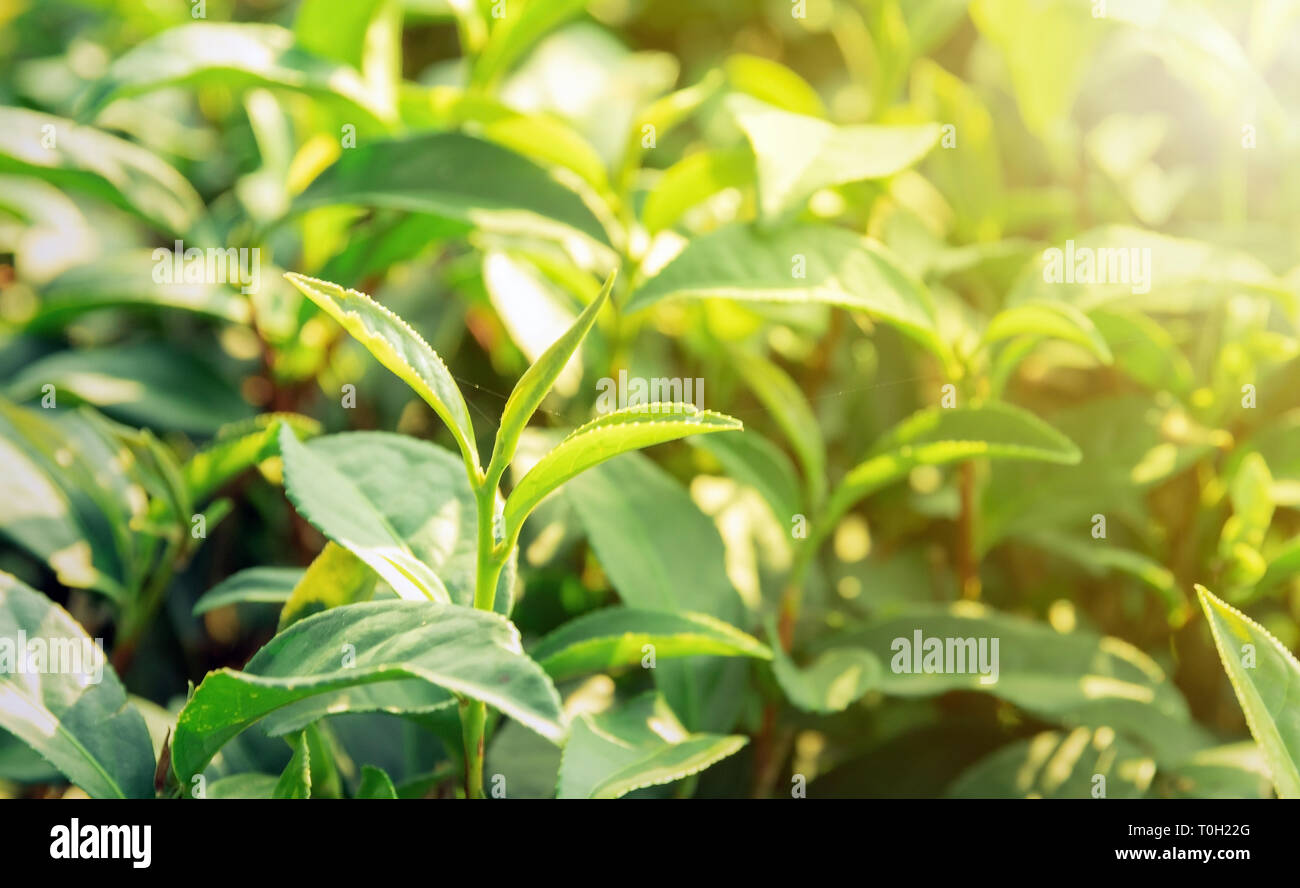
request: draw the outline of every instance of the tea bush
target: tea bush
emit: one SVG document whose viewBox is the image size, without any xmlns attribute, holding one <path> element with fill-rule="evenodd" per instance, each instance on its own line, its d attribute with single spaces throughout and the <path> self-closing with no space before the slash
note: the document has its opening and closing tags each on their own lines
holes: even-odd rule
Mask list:
<svg viewBox="0 0 1300 888">
<path fill-rule="evenodd" d="M 1300 421 L 1300 71 L 1300 3 L 1070 0 L 172 0 L 44 0 L 0 7 L 0 795 L 193 798 L 763 796 L 1300 797 Z"/>
</svg>

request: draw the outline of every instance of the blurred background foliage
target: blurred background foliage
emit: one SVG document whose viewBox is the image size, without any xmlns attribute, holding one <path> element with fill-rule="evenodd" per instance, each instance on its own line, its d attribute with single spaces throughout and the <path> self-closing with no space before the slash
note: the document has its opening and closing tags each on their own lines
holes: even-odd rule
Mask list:
<svg viewBox="0 0 1300 888">
<path fill-rule="evenodd" d="M 744 420 L 747 445 L 675 444 L 620 462 L 550 503 L 522 541 L 515 620 L 527 640 L 630 593 L 646 572 L 702 589 L 723 566 L 742 629 L 781 635 L 798 664 L 827 653 L 882 649 L 915 627 L 1002 638 L 1001 691 L 886 674 L 837 702 L 796 665 L 743 666 L 710 689 L 724 729 L 752 736 L 748 748 L 670 792 L 725 795 L 778 792 L 798 773 L 814 796 L 1086 795 L 1103 772 L 1113 795 L 1258 795 L 1272 792 L 1192 590 L 1199 582 L 1248 613 L 1292 651 L 1300 642 L 1300 7 L 1290 0 L 590 0 L 504 0 L 525 14 L 502 24 L 477 0 L 142 0 L 0 0 L 0 456 L 4 469 L 0 565 L 66 607 L 93 637 L 105 637 L 127 688 L 159 725 L 207 669 L 241 664 L 275 632 L 275 583 L 293 582 L 324 540 L 284 502 L 272 425 L 291 421 L 300 434 L 382 428 L 449 443 L 437 417 L 279 277 L 291 269 L 370 292 L 420 330 L 452 369 L 486 432 L 514 380 L 596 294 L 605 270 L 621 265 L 616 301 L 547 405 L 543 426 L 573 427 L 591 415 L 600 376 L 703 378 L 704 404 Z M 960 406 L 1005 402 L 1033 413 L 1071 441 L 1079 460 L 989 461 L 973 450 L 906 465 L 896 482 L 845 492 L 845 479 L 900 421 L 938 408 L 949 383 Z M 361 714 L 330 720 L 341 761 L 381 765 L 411 792 L 435 791 L 448 754 L 420 725 Z M 457 129 L 531 162 L 478 174 L 473 148 L 438 175 L 470 196 L 459 210 L 422 191 L 421 169 L 372 150 L 381 141 Z M 261 285 L 253 295 L 221 283 L 154 286 L 152 250 L 184 245 L 261 249 Z M 1044 281 L 1042 255 L 1066 243 L 1151 251 L 1151 288 Z M 559 752 L 507 724 L 487 755 L 518 791 L 551 792 Z M 278 770 L 289 757 L 283 744 L 248 732 L 216 762 L 214 776 Z M 9 739 L 0 751 L 7 792 L 39 794 L 54 777 Z M 236 603 L 192 611 L 203 594 L 249 568 L 281 568 Z M 679 487 L 718 531 L 699 548 L 673 540 Z M 865 272 L 838 254 L 848 233 L 881 247 L 881 266 Z M 790 256 L 824 251 L 825 280 L 789 284 Z M 608 541 L 636 533 L 638 515 L 663 529 L 630 554 Z M 565 194 L 544 193 L 527 172 L 545 167 Z M 1125 692 L 1090 691 L 1089 675 L 1130 682 Z M 57 158 L 38 148 L 47 123 L 58 133 Z M 791 537 L 797 516 L 814 519 L 811 542 Z M 188 515 L 206 513 L 207 539 L 192 539 Z M 45 384 L 57 387 L 58 410 L 39 410 Z"/>
</svg>

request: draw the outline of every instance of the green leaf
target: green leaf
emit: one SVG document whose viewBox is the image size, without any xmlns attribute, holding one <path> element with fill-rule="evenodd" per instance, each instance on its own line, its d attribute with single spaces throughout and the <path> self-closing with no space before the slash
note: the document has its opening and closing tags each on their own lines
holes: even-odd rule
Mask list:
<svg viewBox="0 0 1300 888">
<path fill-rule="evenodd" d="M 346 151 L 305 190 L 294 205 L 300 210 L 343 203 L 400 210 L 449 218 L 495 234 L 540 238 L 564 243 L 589 253 L 592 246 L 608 243 L 608 236 L 600 222 L 577 193 L 560 184 L 543 168 L 505 147 L 460 133 L 438 132 L 420 134 L 399 140 L 371 142 Z"/>
<path fill-rule="evenodd" d="M 148 798 L 154 796 L 154 751 L 144 719 L 128 701 L 124 689 L 99 646 L 68 613 L 9 574 L 0 572 L 0 727 L 22 740 L 93 798 Z"/>
<path fill-rule="evenodd" d="M 1145 315 L 1120 308 L 1094 309 L 1088 315 L 1114 355 L 1116 367 L 1137 382 L 1155 391 L 1167 390 L 1183 398 L 1189 396 L 1194 384 L 1194 375 L 1190 363 L 1181 351 L 1168 331 Z"/>
<path fill-rule="evenodd" d="M 177 236 L 189 234 L 205 210 L 201 197 L 181 174 L 145 148 L 90 127 L 79 125 L 67 119 L 19 108 L 0 107 L 0 171 L 36 176 L 63 189 L 81 192 L 128 210 L 161 231 Z"/>
<path fill-rule="evenodd" d="M 744 607 L 726 573 L 724 542 L 712 520 L 698 508 L 682 485 L 642 453 L 632 453 L 594 468 L 573 480 L 564 492 L 565 501 L 573 508 L 609 581 L 623 603 L 632 608 L 673 613 L 701 612 L 736 626 L 744 617 Z M 728 730 L 741 710 L 740 689 L 749 670 L 742 660 L 694 657 L 657 664 L 655 682 L 684 723 L 696 730 Z"/>
<path fill-rule="evenodd" d="M 1001 52 L 1004 57 L 1021 116 L 1030 130 L 1040 138 L 1059 137 L 1055 129 L 1061 121 L 1068 119 L 1075 98 L 1091 65 L 1094 51 L 1106 31 L 1092 15 L 1088 6 L 1062 0 L 973 0 L 969 14 L 982 36 Z"/>
<path fill-rule="evenodd" d="M 608 299 L 615 279 L 615 274 L 610 274 L 596 299 L 591 302 L 570 328 L 535 361 L 517 382 L 504 406 L 488 470 L 489 483 L 494 484 L 502 475 L 513 457 L 524 428 L 559 378 L 574 353 L 585 338 L 595 322 L 597 315 Z"/>
<path fill-rule="evenodd" d="M 655 660 L 706 655 L 752 657 L 769 660 L 773 653 L 757 640 L 727 623 L 704 614 L 686 612 L 673 613 L 617 606 L 601 609 L 571 620 L 545 637 L 529 653 L 557 681 L 586 673 L 642 663 L 645 656 L 644 645 L 652 646 Z"/>
<path fill-rule="evenodd" d="M 205 501 L 227 482 L 239 474 L 271 457 L 279 455 L 279 432 L 282 425 L 290 427 L 300 440 L 314 437 L 322 432 L 320 425 L 316 420 L 298 414 L 286 413 L 260 414 L 245 422 L 237 423 L 221 428 L 209 446 L 196 452 L 182 467 L 182 474 L 191 499 L 196 503 Z"/>
<path fill-rule="evenodd" d="M 249 661 L 243 672 L 225 668 L 208 674 L 180 715 L 173 743 L 173 764 L 182 785 L 188 786 L 190 777 L 201 770 L 223 744 L 266 715 L 298 701 L 345 688 L 400 679 L 418 679 L 456 694 L 483 701 L 557 744 L 565 737 L 564 718 L 555 688 L 539 666 L 523 654 L 517 629 L 500 615 L 436 602 L 380 601 L 343 606 L 303 619 L 276 636 Z"/>
<path fill-rule="evenodd" d="M 348 550 L 332 542 L 327 542 L 326 546 L 303 573 L 285 603 L 280 615 L 278 631 L 282 631 L 302 618 L 330 608 L 367 600 L 372 596 L 375 585 L 375 575 L 362 560 Z"/>
<path fill-rule="evenodd" d="M 746 383 L 780 427 L 790 442 L 803 471 L 806 501 L 815 509 L 820 506 L 826 492 L 826 447 L 816 415 L 796 382 L 778 366 L 763 356 L 737 350 L 732 353 L 732 361 Z M 787 514 L 782 520 L 790 520 Z"/>
<path fill-rule="evenodd" d="M 449 450 L 409 436 L 380 432 L 350 432 L 325 436 L 308 444 L 305 448 L 344 477 L 378 513 L 419 563 L 435 575 L 453 603 L 469 606 L 473 604 L 477 563 L 477 502 L 460 460 Z M 515 555 L 510 554 L 496 590 L 496 610 L 508 614 L 515 583 Z M 293 495 L 296 475 L 285 480 Z M 315 525 L 330 537 L 326 524 Z M 322 491 L 308 491 L 308 495 L 318 498 Z M 311 483 L 310 473 L 303 483 Z"/>
<path fill-rule="evenodd" d="M 181 281 L 164 284 L 155 283 L 144 271 L 156 267 L 159 260 L 146 251 L 133 250 L 102 256 L 92 262 L 71 267 L 56 276 L 39 289 L 39 305 L 35 314 L 25 323 L 28 330 L 43 331 L 63 328 L 84 314 L 106 308 L 127 307 L 179 309 L 234 323 L 247 324 L 251 320 L 248 300 L 235 288 L 222 283 Z"/>
<path fill-rule="evenodd" d="M 768 233 L 740 223 L 691 240 L 659 273 L 640 284 L 626 308 L 629 313 L 642 310 L 665 298 L 728 299 L 765 302 L 822 303 L 860 311 L 892 324 L 940 356 L 947 357 L 948 350 L 938 337 L 934 310 L 927 289 L 906 271 L 898 259 L 880 244 L 840 228 L 815 224 L 794 224 Z"/>
<path fill-rule="evenodd" d="M 531 49 L 544 35 L 582 12 L 586 5 L 586 0 L 524 0 L 520 3 L 510 4 L 506 18 L 497 21 L 473 66 L 470 82 L 476 85 L 490 84 L 504 75 L 511 65 Z"/>
<path fill-rule="evenodd" d="M 998 612 L 978 604 L 965 602 L 944 608 L 918 606 L 864 628 L 826 639 L 822 647 L 856 647 L 868 650 L 887 664 L 878 687 L 884 694 L 905 697 L 927 697 L 958 690 L 986 693 L 1007 701 L 1044 720 L 1067 726 L 1113 727 L 1139 741 L 1162 761 L 1178 760 L 1205 743 L 1206 735 L 1191 720 L 1185 699 L 1154 661 L 1128 642 L 1079 630 L 1061 634 L 1045 624 Z"/>
<path fill-rule="evenodd" d="M 775 518 L 784 525 L 793 515 L 802 511 L 799 478 L 791 461 L 781 449 L 757 432 L 746 429 L 731 434 L 715 436 L 701 436 L 690 439 L 692 444 L 715 457 L 732 480 L 754 487 L 769 505 Z"/>
<path fill-rule="evenodd" d="M 300 514 L 331 540 L 354 554 L 387 582 L 400 597 L 410 600 L 451 601 L 446 588 L 434 572 L 413 554 L 405 541 L 388 521 L 382 508 L 350 477 L 320 455 L 300 443 L 290 427 L 284 426 L 280 432 L 280 447 L 284 462 L 285 492 Z"/>
<path fill-rule="evenodd" d="M 34 362 L 13 377 L 8 386 L 10 396 L 17 399 L 41 397 L 43 385 L 52 384 L 60 395 L 70 395 L 128 423 L 164 429 L 177 429 L 202 434 L 215 432 L 224 425 L 249 417 L 254 411 L 234 386 L 189 353 L 157 341 L 101 348 L 60 351 Z"/>
<path fill-rule="evenodd" d="M 398 799 L 397 790 L 388 774 L 379 768 L 365 764 L 362 768 L 362 775 L 361 782 L 355 797 L 361 799 Z"/>
<path fill-rule="evenodd" d="M 365 346 L 381 363 L 405 382 L 429 404 L 450 429 L 461 450 L 469 473 L 476 478 L 480 474 L 479 461 L 472 423 L 463 397 L 446 365 L 422 337 L 401 319 L 365 294 L 290 272 L 285 277 Z"/>
<path fill-rule="evenodd" d="M 771 220 L 802 207 L 813 193 L 826 187 L 891 176 L 917 163 L 938 141 L 940 130 L 938 124 L 837 126 L 817 118 L 791 113 L 740 94 L 729 97 L 727 105 L 752 145 L 755 154 L 760 203 L 764 216 Z"/>
<path fill-rule="evenodd" d="M 94 114 L 116 100 L 175 86 L 192 86 L 217 83 L 234 88 L 279 87 L 339 101 L 342 106 L 359 111 L 375 121 L 391 122 L 395 114 L 394 108 L 384 107 L 355 69 L 316 55 L 297 44 L 293 32 L 276 25 L 245 23 L 201 23 L 177 26 L 140 43 L 112 63 L 104 77 L 94 85 L 86 102 L 88 113 Z"/>
<path fill-rule="evenodd" d="M 990 403 L 981 406 L 952 408 L 935 407 L 923 409 L 888 432 L 873 447 L 871 455 L 849 472 L 832 493 L 825 518 L 820 522 L 824 529 L 832 527 L 845 512 L 863 498 L 904 477 L 916 466 L 941 465 L 977 458 L 1036 461 L 1062 465 L 1075 465 L 1081 460 L 1080 451 L 1071 441 L 1051 426 L 1027 411 L 1006 403 Z"/>
<path fill-rule="evenodd" d="M 565 746 L 558 779 L 557 794 L 558 798 L 617 798 L 637 789 L 669 783 L 699 772 L 742 748 L 747 741 L 745 737 L 688 733 L 662 699 L 653 693 L 648 693 L 611 712 L 581 716 L 574 722 L 569 740 Z"/>
<path fill-rule="evenodd" d="M 826 714 L 842 711 L 869 691 L 878 686 L 883 669 L 880 659 L 868 650 L 852 648 L 835 648 L 820 654 L 807 667 L 799 667 L 778 644 L 773 646 L 773 672 L 781 689 L 792 704 L 803 711 Z M 777 639 L 775 620 L 769 620 L 768 633 L 771 639 Z"/>
<path fill-rule="evenodd" d="M 728 57 L 724 65 L 729 84 L 735 89 L 748 94 L 770 105 L 797 114 L 812 117 L 826 117 L 826 108 L 817 91 L 800 75 L 785 65 L 760 56 L 738 53 Z"/>
<path fill-rule="evenodd" d="M 964 771 L 946 793 L 949 798 L 1138 798 L 1145 795 L 1156 772 L 1156 763 L 1131 741 L 1107 727 L 1080 727 L 1068 733 L 1049 731 L 1008 744 Z M 1098 775 L 1105 777 L 1104 785 L 1095 779 Z M 1094 795 L 1103 786 L 1105 795 Z"/>
<path fill-rule="evenodd" d="M 1295 697 L 1300 691 L 1300 663 L 1282 643 L 1256 622 L 1216 597 L 1201 585 L 1196 590 L 1221 659 L 1250 729 L 1264 755 L 1277 795 L 1283 798 L 1300 798 L 1300 706 L 1296 706 Z"/>
<path fill-rule="evenodd" d="M 251 773 L 244 773 L 222 777 L 209 783 L 206 789 L 204 797 L 210 799 L 271 799 L 280 779 L 269 774 Z"/>
<path fill-rule="evenodd" d="M 296 733 L 288 742 L 293 752 L 291 758 L 274 787 L 271 797 L 275 799 L 307 799 L 311 797 L 312 780 L 311 775 L 311 758 L 306 730 Z"/>
<path fill-rule="evenodd" d="M 686 157 L 665 171 L 647 195 L 641 213 L 642 223 L 651 235 L 673 227 L 689 209 L 727 188 L 738 188 L 754 181 L 755 173 L 752 153 L 745 149 L 721 149 L 700 152 Z"/>
<path fill-rule="evenodd" d="M 1054 338 L 1073 343 L 1087 350 L 1103 364 L 1112 364 L 1113 357 L 1107 342 L 1087 315 L 1065 303 L 1031 302 L 1005 309 L 994 316 L 985 331 L 982 341 L 987 344 L 1014 337 Z"/>
<path fill-rule="evenodd" d="M 516 534 L 527 516 L 546 496 L 577 475 L 618 454 L 693 435 L 740 429 L 742 423 L 730 417 L 682 403 L 669 404 L 655 403 L 610 412 L 573 431 L 531 468 L 513 489 L 506 502 L 504 516 L 508 534 Z"/>
<path fill-rule="evenodd" d="M 218 608 L 237 604 L 260 603 L 282 605 L 286 602 L 304 575 L 304 570 L 297 568 L 271 567 L 254 567 L 237 572 L 210 589 L 195 603 L 191 614 L 197 617 Z"/>
</svg>

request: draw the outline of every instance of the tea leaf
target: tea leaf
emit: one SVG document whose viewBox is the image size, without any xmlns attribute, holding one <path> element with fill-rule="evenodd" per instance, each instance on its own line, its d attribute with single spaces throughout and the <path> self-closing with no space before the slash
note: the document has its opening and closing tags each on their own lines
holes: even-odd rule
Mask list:
<svg viewBox="0 0 1300 888">
<path fill-rule="evenodd" d="M 760 202 L 764 216 L 771 220 L 802 206 L 813 193 L 826 187 L 868 179 L 886 178 L 911 166 L 925 156 L 938 140 L 941 128 L 936 124 L 882 126 L 878 125 L 837 126 L 813 117 L 790 113 L 740 94 L 729 97 L 728 107 L 747 136 L 755 153 Z"/>
<path fill-rule="evenodd" d="M 488 470 L 489 483 L 499 478 L 514 455 L 520 434 L 564 370 L 571 356 L 588 334 L 599 312 L 608 299 L 616 276 L 612 273 L 606 280 L 597 298 L 591 302 L 569 329 L 546 350 L 529 368 L 515 385 L 504 407 Z"/>
<path fill-rule="evenodd" d="M 806 712 L 823 713 L 840 712 L 878 685 L 882 671 L 881 660 L 870 651 L 853 648 L 835 648 L 821 654 L 805 667 L 797 666 L 778 644 L 773 646 L 773 672 L 782 691 L 793 705 Z M 768 632 L 769 638 L 778 638 L 774 621 L 769 621 Z"/>
<path fill-rule="evenodd" d="M 8 573 L 0 572 L 0 638 L 6 642 L 0 649 L 9 665 L 0 670 L 0 726 L 29 746 L 93 798 L 151 798 L 154 794 L 154 752 L 143 717 L 128 701 L 120 681 L 98 645 L 68 613 Z M 75 658 L 55 669 L 47 657 L 68 655 Z M 44 640 L 39 659 L 30 647 L 30 640 Z M 21 639 L 29 639 L 27 647 L 19 647 Z"/>
<path fill-rule="evenodd" d="M 260 603 L 284 605 L 304 575 L 302 568 L 254 567 L 237 572 L 214 586 L 201 596 L 192 609 L 192 615 L 197 617 L 218 608 L 237 604 Z"/>
<path fill-rule="evenodd" d="M 769 440 L 753 430 L 746 429 L 731 434 L 715 436 L 700 436 L 689 439 L 693 445 L 714 456 L 732 479 L 755 488 L 769 505 L 778 521 L 784 523 L 801 510 L 800 482 L 793 465 L 784 452 Z"/>
<path fill-rule="evenodd" d="M 814 509 L 820 506 L 826 492 L 826 460 L 825 445 L 815 413 L 796 382 L 778 366 L 760 355 L 737 351 L 732 353 L 733 362 L 743 379 L 783 431 L 791 444 L 803 470 L 805 498 Z M 782 520 L 789 520 L 787 514 Z"/>
<path fill-rule="evenodd" d="M 637 789 L 669 783 L 699 772 L 742 748 L 747 741 L 745 737 L 688 733 L 661 698 L 650 692 L 611 712 L 581 716 L 574 721 L 569 742 L 565 745 L 558 779 L 557 794 L 558 798 L 617 798 Z"/>
<path fill-rule="evenodd" d="M 586 0 L 551 0 L 544 2 L 525 0 L 517 12 L 498 22 L 491 32 L 479 56 L 474 63 L 471 76 L 472 82 L 477 85 L 489 84 L 498 79 L 545 34 L 582 12 L 586 5 Z"/>
<path fill-rule="evenodd" d="M 282 631 L 304 617 L 333 607 L 368 600 L 374 592 L 376 577 L 363 561 L 346 549 L 333 542 L 327 542 L 325 547 L 304 572 L 285 603 L 280 615 L 278 631 Z"/>
<path fill-rule="evenodd" d="M 545 169 L 505 147 L 460 133 L 440 132 L 419 134 L 399 140 L 371 142 L 347 151 L 312 183 L 294 203 L 297 210 L 340 204 L 387 208 L 448 218 L 496 234 L 538 238 L 569 243 L 577 236 L 583 250 L 609 243 L 607 232 L 579 195 L 553 179 Z"/>
<path fill-rule="evenodd" d="M 948 798 L 1094 798 L 1098 786 L 1102 787 L 1105 798 L 1139 798 L 1145 795 L 1156 772 L 1156 763 L 1131 741 L 1108 728 L 1079 727 L 1068 733 L 1049 731 L 1008 744 L 964 771 L 947 792 Z M 1097 775 L 1105 778 L 1104 784 L 1097 782 Z"/>
<path fill-rule="evenodd" d="M 757 302 L 822 303 L 865 312 L 896 327 L 940 356 L 947 356 L 948 350 L 938 337 L 934 310 L 924 285 L 912 277 L 889 251 L 880 244 L 838 227 L 801 223 L 765 233 L 749 225 L 732 225 L 692 240 L 663 269 L 640 285 L 625 308 L 629 313 L 642 310 L 665 298 L 725 298 Z"/>
<path fill-rule="evenodd" d="M 0 107 L 0 171 L 36 176 L 60 188 L 84 193 L 128 210 L 161 231 L 178 236 L 188 234 L 203 214 L 203 201 L 190 183 L 177 171 L 145 148 L 67 119 L 20 108 Z"/>
<path fill-rule="evenodd" d="M 379 768 L 365 764 L 362 768 L 362 775 L 361 782 L 355 797 L 361 799 L 398 799 L 397 790 L 388 774 Z"/>
<path fill-rule="evenodd" d="M 415 679 L 456 694 L 482 700 L 557 744 L 566 732 L 558 694 L 541 668 L 523 653 L 516 628 L 499 615 L 436 602 L 384 601 L 345 605 L 303 619 L 276 636 L 253 657 L 242 672 L 225 668 L 208 674 L 180 714 L 173 743 L 173 763 L 182 785 L 189 786 L 189 777 L 201 770 L 223 744 L 258 720 L 293 703 L 346 688 L 401 679 Z"/>
<path fill-rule="evenodd" d="M 429 567 L 418 559 L 390 523 L 379 505 L 349 477 L 324 458 L 300 443 L 288 426 L 280 430 L 280 446 L 284 461 L 285 492 L 301 514 L 331 540 L 356 555 L 389 584 L 400 597 L 411 600 L 450 601 L 446 587 Z"/>
<path fill-rule="evenodd" d="M 111 64 L 105 76 L 93 86 L 85 104 L 91 115 L 118 99 L 135 96 L 172 86 L 188 86 L 214 82 L 242 87 L 276 87 L 339 100 L 342 106 L 362 112 L 369 120 L 391 122 L 395 109 L 384 107 L 355 69 L 311 53 L 296 43 L 294 33 L 277 25 L 244 23 L 201 23 L 187 24 L 172 28 L 139 44 Z"/>
<path fill-rule="evenodd" d="M 430 405 L 451 431 L 459 446 L 470 474 L 476 478 L 479 473 L 479 461 L 472 423 L 463 397 L 446 365 L 421 336 L 397 316 L 362 293 L 289 272 L 285 277 L 359 341 L 385 366 L 405 382 Z"/>
<path fill-rule="evenodd" d="M 984 333 L 983 343 L 991 343 L 1005 339 L 1023 336 L 1055 338 L 1081 346 L 1104 364 L 1112 364 L 1113 357 L 1106 341 L 1088 316 L 1066 303 L 1051 303 L 1031 302 L 1005 309 L 993 317 Z"/>
<path fill-rule="evenodd" d="M 881 488 L 906 476 L 913 468 L 923 465 L 940 465 L 976 458 L 1037 461 L 1066 465 L 1077 464 L 1081 458 L 1080 451 L 1070 440 L 1046 423 L 1023 409 L 1005 403 L 991 403 L 976 407 L 952 408 L 933 407 L 921 410 L 883 436 L 872 449 L 873 454 L 849 472 L 832 493 L 822 525 L 831 527 L 853 505 Z"/>
<path fill-rule="evenodd" d="M 1208 736 L 1191 720 L 1185 699 L 1154 661 L 1129 643 L 1079 630 L 1061 633 L 1046 625 L 966 602 L 946 608 L 914 606 L 899 615 L 829 639 L 813 649 L 854 646 L 874 653 L 888 667 L 883 671 L 878 689 L 886 695 L 925 697 L 956 690 L 986 693 L 1007 701 L 1040 718 L 1067 726 L 1109 726 L 1149 748 L 1160 761 L 1176 761 L 1203 745 Z"/>
<path fill-rule="evenodd" d="M 667 169 L 647 196 L 641 212 L 642 223 L 651 235 L 674 226 L 689 209 L 724 189 L 740 187 L 753 181 L 755 175 L 753 158 L 750 151 L 742 149 L 720 149 L 692 154 Z"/>
<path fill-rule="evenodd" d="M 724 67 L 729 83 L 733 88 L 756 98 L 771 106 L 808 117 L 821 118 L 826 116 L 826 107 L 816 90 L 800 75 L 786 66 L 761 56 L 738 53 L 727 57 Z"/>
<path fill-rule="evenodd" d="M 1300 664 L 1287 648 L 1265 629 L 1239 611 L 1217 598 L 1203 586 L 1197 585 L 1196 590 L 1220 656 L 1248 725 L 1263 753 L 1278 797 L 1300 799 L 1300 709 L 1292 699 L 1300 682 Z"/>
<path fill-rule="evenodd" d="M 528 515 L 545 497 L 575 476 L 618 454 L 693 435 L 740 429 L 742 423 L 730 417 L 681 403 L 671 404 L 656 403 L 613 411 L 594 420 L 572 432 L 526 473 L 507 498 L 504 514 L 508 531 L 516 533 Z"/>
<path fill-rule="evenodd" d="M 570 621 L 546 636 L 530 651 L 530 655 L 557 681 L 580 674 L 642 663 L 646 655 L 645 646 L 651 646 L 655 660 L 704 655 L 771 658 L 772 652 L 757 640 L 727 623 L 706 615 L 686 612 L 678 614 L 616 606 L 601 609 Z"/>
<path fill-rule="evenodd" d="M 311 797 L 312 780 L 311 775 L 311 758 L 306 731 L 300 731 L 288 741 L 293 752 L 291 758 L 274 787 L 271 797 L 275 799 L 307 799 Z"/>
</svg>

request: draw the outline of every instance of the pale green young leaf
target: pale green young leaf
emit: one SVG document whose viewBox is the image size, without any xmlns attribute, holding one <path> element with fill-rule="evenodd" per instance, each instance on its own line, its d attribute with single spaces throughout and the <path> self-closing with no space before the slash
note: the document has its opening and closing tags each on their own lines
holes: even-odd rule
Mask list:
<svg viewBox="0 0 1300 888">
<path fill-rule="evenodd" d="M 477 478 L 480 468 L 473 427 L 464 398 L 446 365 L 421 336 L 395 314 L 363 293 L 290 272 L 285 277 L 359 341 L 385 366 L 405 382 L 430 405 L 451 431 L 460 448 L 470 475 Z"/>
<path fill-rule="evenodd" d="M 290 426 L 301 441 L 320 435 L 321 425 L 313 418 L 291 413 L 260 414 L 250 420 L 221 428 L 216 437 L 208 446 L 195 452 L 182 466 L 181 471 L 190 496 L 196 502 L 203 502 L 213 495 L 221 486 L 242 472 L 279 453 L 279 430 L 282 425 Z"/>
<path fill-rule="evenodd" d="M 1221 659 L 1251 732 L 1262 750 L 1278 797 L 1300 799 L 1300 706 L 1295 702 L 1300 689 L 1300 662 L 1276 637 L 1241 612 L 1220 600 L 1202 586 L 1197 585 L 1196 590 Z"/>
<path fill-rule="evenodd" d="M 983 343 L 988 344 L 1015 337 L 1052 338 L 1073 343 L 1087 350 L 1102 364 L 1110 365 L 1114 359 L 1106 340 L 1088 316 L 1067 303 L 1030 302 L 1005 309 L 993 316 L 983 335 Z"/>
<path fill-rule="evenodd" d="M 93 798 L 148 798 L 154 795 L 154 754 L 145 720 L 128 700 L 122 685 L 101 649 L 68 613 L 11 575 L 0 571 L 0 638 L 6 642 L 8 665 L 0 671 L 0 727 L 17 737 Z M 30 651 L 17 647 L 21 638 L 72 643 L 80 659 L 69 663 L 79 671 L 46 669 L 38 672 L 18 671 L 17 663 L 27 659 Z"/>
<path fill-rule="evenodd" d="M 522 522 L 543 499 L 570 479 L 586 470 L 619 454 L 694 435 L 741 429 L 743 424 L 733 418 L 682 403 L 656 403 L 621 409 L 601 416 L 572 432 L 525 474 L 507 498 L 504 513 L 507 534 L 517 534 Z"/>
<path fill-rule="evenodd" d="M 558 694 L 543 670 L 523 653 L 516 627 L 497 614 L 435 602 L 381 601 L 340 606 L 304 619 L 277 635 L 250 660 L 243 671 L 224 669 L 209 673 L 180 714 L 173 743 L 173 764 L 183 786 L 205 766 L 222 745 L 258 720 L 294 703 L 345 688 L 413 678 L 458 695 L 483 701 L 557 744 L 563 740 L 566 731 Z"/>
<path fill-rule="evenodd" d="M 702 655 L 751 657 L 770 660 L 772 652 L 756 639 L 722 620 L 703 614 L 686 612 L 673 613 L 617 606 L 598 610 L 570 621 L 543 638 L 529 653 L 557 681 L 584 673 L 641 664 L 646 656 L 645 645 L 652 648 L 655 661 Z"/>
<path fill-rule="evenodd" d="M 495 484 L 513 457 L 522 431 L 561 375 L 569 361 L 594 324 L 598 314 L 608 300 L 616 275 L 610 274 L 596 299 L 591 302 L 569 329 L 546 350 L 529 368 L 515 385 L 504 407 L 488 470 L 489 483 Z"/>
<path fill-rule="evenodd" d="M 760 203 L 765 218 L 773 219 L 800 208 L 814 192 L 826 187 L 891 176 L 917 163 L 938 141 L 940 130 L 938 124 L 837 126 L 813 117 L 790 113 L 740 94 L 728 98 L 728 107 L 747 136 L 755 153 Z"/>
<path fill-rule="evenodd" d="M 727 188 L 737 188 L 752 182 L 755 174 L 752 154 L 748 149 L 732 149 L 709 150 L 689 155 L 665 171 L 648 194 L 641 212 L 642 221 L 647 231 L 652 235 L 674 226 L 689 209 Z"/>
<path fill-rule="evenodd" d="M 723 66 L 729 83 L 732 88 L 761 100 L 769 105 L 797 114 L 817 118 L 827 117 L 826 106 L 817 92 L 803 77 L 790 68 L 778 62 L 755 55 L 737 53 L 728 57 Z"/>
<path fill-rule="evenodd" d="M 330 540 L 301 576 L 281 610 L 278 631 L 282 631 L 304 617 L 334 607 L 368 600 L 374 592 L 377 576 L 363 561 L 345 548 Z"/>
<path fill-rule="evenodd" d="M 473 65 L 470 82 L 479 87 L 490 84 L 502 77 L 514 63 L 533 47 L 545 34 L 582 12 L 587 0 L 517 0 L 505 6 L 506 17 L 495 22 L 486 42 Z"/>
</svg>

